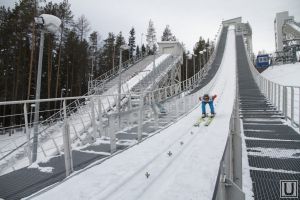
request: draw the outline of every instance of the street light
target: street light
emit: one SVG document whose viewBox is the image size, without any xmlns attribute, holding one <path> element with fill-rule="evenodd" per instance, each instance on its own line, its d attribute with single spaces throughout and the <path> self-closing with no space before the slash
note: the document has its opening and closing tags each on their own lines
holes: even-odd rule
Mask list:
<svg viewBox="0 0 300 200">
<path fill-rule="evenodd" d="M 195 75 L 195 59 L 196 55 L 194 54 L 192 54 L 193 64 L 193 75 Z"/>
<path fill-rule="evenodd" d="M 192 54 L 188 54 L 187 57 L 187 59 L 191 60 L 192 58 Z M 188 79 L 188 70 L 186 67 L 186 75 Z M 185 66 L 187 67 L 187 65 Z"/>
<path fill-rule="evenodd" d="M 143 41 L 143 35 L 145 34 L 141 33 L 141 47 L 140 45 L 141 50 L 141 54 L 142 56 L 140 57 L 143 57 L 142 47 Z"/>
<path fill-rule="evenodd" d="M 203 65 L 206 63 L 206 59 L 204 55 L 205 52 L 206 54 L 206 49 L 204 49 L 203 52 Z"/>
<path fill-rule="evenodd" d="M 188 56 L 190 55 L 186 54 L 186 57 L 185 70 L 186 68 L 185 73 L 185 80 L 189 79 L 188 78 L 187 76 L 188 76 L 187 72 L 188 66 Z"/>
<path fill-rule="evenodd" d="M 203 55 L 203 51 L 200 51 L 199 54 L 199 70 L 201 70 L 201 55 Z"/>
<path fill-rule="evenodd" d="M 121 45 L 120 48 L 119 69 L 118 74 L 119 72 L 118 81 L 118 97 L 117 106 L 117 110 L 119 114 L 119 126 L 120 124 L 120 114 L 121 98 L 121 81 L 122 65 L 122 51 L 124 50 L 128 50 L 129 48 L 129 46 L 125 44 L 123 45 Z"/>
<path fill-rule="evenodd" d="M 36 101 L 40 99 L 41 79 L 42 69 L 43 55 L 44 39 L 44 35 L 47 31 L 53 34 L 60 30 L 61 20 L 55 16 L 47 14 L 43 14 L 38 17 L 34 18 L 35 22 L 40 28 L 41 32 L 40 43 L 39 53 L 38 68 L 37 78 L 36 89 L 36 97 L 35 95 Z M 38 101 L 35 103 L 34 124 L 34 130 L 33 145 L 32 162 L 35 162 L 37 158 L 37 153 L 38 133 L 39 113 L 39 103 Z"/>
</svg>

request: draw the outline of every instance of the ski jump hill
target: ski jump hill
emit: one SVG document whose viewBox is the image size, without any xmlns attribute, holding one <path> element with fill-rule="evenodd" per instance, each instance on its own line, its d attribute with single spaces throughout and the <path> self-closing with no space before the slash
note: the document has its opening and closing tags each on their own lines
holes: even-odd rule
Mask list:
<svg viewBox="0 0 300 200">
<path fill-rule="evenodd" d="M 256 72 L 250 60 L 243 34 L 233 22 L 222 27 L 214 54 L 206 67 L 192 78 L 169 87 L 158 87 L 165 84 L 167 79 L 161 78 L 163 74 L 175 76 L 180 57 L 163 55 L 157 59 L 158 70 L 151 63 L 152 57 L 140 62 L 139 67 L 127 69 L 137 72 L 138 78 L 131 77 L 132 72 L 128 71 L 124 78 L 122 102 L 123 109 L 122 116 L 127 119 L 135 115 L 140 116 L 136 123 L 127 123 L 128 128 L 113 134 L 115 129 L 111 129 L 111 124 L 126 123 L 120 116 L 112 114 L 103 122 L 108 128 L 107 133 L 97 139 L 94 126 L 102 127 L 102 118 L 88 123 L 89 131 L 96 139 L 92 144 L 88 144 L 72 149 L 71 154 L 73 173 L 66 177 L 65 153 L 59 154 L 24 167 L 7 172 L 0 176 L 0 198 L 9 199 L 27 198 L 32 199 L 138 199 L 242 199 L 280 199 L 280 180 L 300 180 L 300 136 L 296 129 L 288 125 L 288 119 L 295 126 L 299 125 L 292 112 L 287 112 L 287 108 L 294 108 L 288 102 L 287 97 L 280 95 L 289 93 L 289 89 L 274 84 L 274 87 Z M 201 115 L 201 106 L 198 97 L 206 93 L 219 95 L 215 101 L 216 116 L 207 127 L 202 123 L 197 127 L 193 126 Z M 87 116 L 98 114 L 107 109 L 106 115 L 110 115 L 109 111 L 117 108 L 113 105 L 116 97 L 101 99 L 100 107 L 94 109 L 96 113 L 87 112 Z M 127 93 L 134 91 L 138 94 L 149 87 L 156 89 L 151 95 L 139 96 Z M 117 79 L 109 78 L 113 83 L 101 92 L 115 91 Z M 73 133 L 74 137 L 73 141 L 79 141 L 83 135 Z M 93 106 L 97 101 L 92 99 L 88 102 Z M 85 109 L 84 104 L 81 108 L 81 118 Z M 288 105 L 286 109 L 280 102 L 284 102 Z M 281 91 L 274 94 L 270 91 Z M 127 110 L 136 109 L 133 113 Z"/>
</svg>

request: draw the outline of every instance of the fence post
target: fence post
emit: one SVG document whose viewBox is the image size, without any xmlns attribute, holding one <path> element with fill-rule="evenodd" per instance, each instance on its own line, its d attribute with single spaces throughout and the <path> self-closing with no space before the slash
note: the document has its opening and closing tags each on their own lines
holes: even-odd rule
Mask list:
<svg viewBox="0 0 300 200">
<path fill-rule="evenodd" d="M 143 102 L 144 100 L 143 95 L 141 95 L 140 100 L 140 105 L 139 114 L 138 129 L 138 141 L 140 142 L 142 138 L 143 122 L 143 106 L 144 102 Z"/>
<path fill-rule="evenodd" d="M 73 171 L 73 167 L 72 152 L 70 138 L 70 131 L 69 124 L 66 112 L 66 100 L 64 100 L 63 103 L 64 121 L 63 141 L 64 147 L 64 154 L 65 162 L 66 176 L 69 176 Z"/>
<path fill-rule="evenodd" d="M 285 120 L 287 120 L 287 87 L 285 86 L 283 86 L 283 107 Z"/>
<path fill-rule="evenodd" d="M 177 119 L 180 115 L 180 108 L 179 103 L 180 105 L 180 99 L 176 99 L 175 103 L 176 105 L 175 104 L 176 108 L 176 117 Z"/>
<path fill-rule="evenodd" d="M 291 87 L 291 123 L 293 126 L 294 121 L 295 123 L 294 118 L 294 87 Z"/>
<path fill-rule="evenodd" d="M 273 82 L 269 82 L 270 84 L 270 101 L 272 105 L 273 103 Z"/>
<path fill-rule="evenodd" d="M 97 129 L 96 124 L 95 109 L 94 103 L 94 99 L 92 98 L 90 98 L 91 110 L 91 119 L 92 117 L 91 121 L 93 132 L 92 130 L 93 141 L 95 140 L 96 136 Z"/>
<path fill-rule="evenodd" d="M 281 108 L 281 87 L 282 86 L 278 85 L 278 110 L 281 111 L 282 111 Z"/>
<path fill-rule="evenodd" d="M 109 120 L 108 124 L 109 122 L 109 129 L 110 143 L 110 147 L 111 153 L 112 155 L 115 151 L 116 153 L 116 143 L 115 128 L 116 118 L 117 118 L 119 117 L 114 114 L 113 115 L 109 115 L 108 120 Z"/>
<path fill-rule="evenodd" d="M 270 81 L 267 81 L 267 96 L 269 101 L 271 101 L 271 97 L 270 99 L 271 96 L 270 94 L 271 92 L 271 86 Z"/>
<path fill-rule="evenodd" d="M 278 84 L 275 84 L 274 89 L 274 100 L 275 104 L 274 102 L 276 108 L 278 108 L 277 99 L 277 90 Z"/>
<path fill-rule="evenodd" d="M 98 115 L 99 123 L 99 137 L 104 136 L 103 122 L 102 119 L 102 106 L 100 97 L 99 96 L 98 103 L 98 109 L 99 117 Z"/>
<path fill-rule="evenodd" d="M 31 149 L 30 134 L 28 123 L 28 119 L 27 106 L 25 102 L 24 105 L 24 115 L 25 125 L 25 129 L 27 137 L 27 154 L 29 161 L 30 166 L 32 164 L 31 153 Z"/>
</svg>

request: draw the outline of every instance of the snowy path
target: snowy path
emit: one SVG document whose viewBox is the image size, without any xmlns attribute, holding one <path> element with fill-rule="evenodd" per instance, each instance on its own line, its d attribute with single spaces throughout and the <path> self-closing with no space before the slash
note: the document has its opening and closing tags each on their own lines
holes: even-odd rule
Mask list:
<svg viewBox="0 0 300 200">
<path fill-rule="evenodd" d="M 108 160 L 101 164 L 73 177 L 61 184 L 36 198 L 37 199 L 165 199 L 211 199 L 213 192 L 220 162 L 226 142 L 228 133 L 230 116 L 232 111 L 235 93 L 235 37 L 234 30 L 230 29 L 228 36 L 225 51 L 216 83 L 212 89 L 212 93 L 218 93 L 218 99 L 216 107 L 218 114 L 216 118 L 209 127 L 193 127 L 193 124 L 199 116 L 201 112 L 198 107 L 186 116 L 161 132 L 139 144 Z M 147 179 L 145 175 L 147 171 L 151 176 Z M 169 150 L 173 155 L 168 155 Z"/>
</svg>

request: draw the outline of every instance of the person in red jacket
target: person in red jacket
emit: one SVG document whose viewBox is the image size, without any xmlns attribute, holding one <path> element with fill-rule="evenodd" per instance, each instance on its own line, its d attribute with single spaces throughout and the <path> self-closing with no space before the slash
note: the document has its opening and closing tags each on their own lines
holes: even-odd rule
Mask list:
<svg viewBox="0 0 300 200">
<path fill-rule="evenodd" d="M 214 107 L 213 102 L 216 99 L 217 95 L 210 96 L 209 94 L 205 94 L 201 97 L 199 97 L 199 100 L 202 101 L 202 116 L 203 118 L 207 116 L 206 113 L 206 104 L 209 104 L 210 109 L 211 113 L 211 117 L 214 117 L 215 115 Z"/>
</svg>

